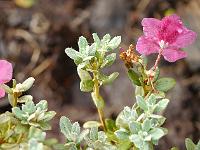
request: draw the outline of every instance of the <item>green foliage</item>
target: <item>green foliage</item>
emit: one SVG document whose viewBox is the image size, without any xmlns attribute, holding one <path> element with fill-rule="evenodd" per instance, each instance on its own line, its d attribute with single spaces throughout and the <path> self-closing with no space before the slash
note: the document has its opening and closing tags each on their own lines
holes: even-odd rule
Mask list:
<svg viewBox="0 0 200 150">
<path fill-rule="evenodd" d="M 53 111 L 46 111 L 48 110 L 47 101 L 43 100 L 39 102 L 39 103 L 35 105 L 32 100 L 29 100 L 24 103 L 26 104 L 22 104 L 22 108 L 16 107 L 12 108 L 12 112 L 16 118 L 18 118 L 21 122 L 22 124 L 26 124 L 32 126 L 40 128 L 44 130 L 50 130 L 51 128 L 50 124 L 49 126 L 49 121 L 54 117 L 56 113 Z"/>
<path fill-rule="evenodd" d="M 128 142 L 132 142 L 135 146 L 136 147 L 141 150 L 149 150 L 153 149 L 153 145 L 157 145 L 158 144 L 158 140 L 164 136 L 167 132 L 168 131 L 160 126 L 165 122 L 165 118 L 162 116 L 153 113 L 162 111 L 166 108 L 169 101 L 169 100 L 165 99 L 157 100 L 161 98 L 160 97 L 156 95 L 152 94 L 146 99 L 145 99 L 141 96 L 136 96 L 137 106 L 138 107 L 135 107 L 136 105 L 131 108 L 129 107 L 125 107 L 123 111 L 121 112 L 117 118 L 116 123 L 116 124 L 119 128 L 115 133 L 115 134 L 119 140 L 125 140 L 128 144 Z"/>
<path fill-rule="evenodd" d="M 102 73 L 101 72 L 101 68 L 102 69 L 109 66 L 113 64 L 116 58 L 116 54 L 114 53 L 113 53 L 106 55 L 107 52 L 110 52 L 118 47 L 121 42 L 121 38 L 120 36 L 114 37 L 112 40 L 109 34 L 105 35 L 101 41 L 100 39 L 96 33 L 93 33 L 93 37 L 94 41 L 95 42 L 90 45 L 89 45 L 85 37 L 81 36 L 78 41 L 79 51 L 77 51 L 71 48 L 66 48 L 65 51 L 68 56 L 72 59 L 73 59 L 77 66 L 77 71 L 80 78 L 81 79 L 80 86 L 81 91 L 86 92 L 91 92 L 93 88 L 94 84 L 93 81 L 95 75 L 98 79 L 100 84 L 106 84 L 113 83 L 111 82 L 115 80 L 118 75 L 118 73 L 116 72 L 111 74 L 107 76 Z M 90 72 L 93 76 L 93 79 L 90 74 Z"/>
<path fill-rule="evenodd" d="M 129 79 L 133 82 L 132 83 L 138 86 L 141 86 L 140 79 L 139 81 L 139 76 L 134 70 L 130 69 L 128 71 L 128 75 Z"/>
<path fill-rule="evenodd" d="M 155 83 L 155 88 L 160 91 L 165 92 L 166 92 L 175 86 L 176 82 L 173 78 L 160 78 L 162 79 L 158 79 Z"/>
<path fill-rule="evenodd" d="M 77 148 L 80 144 L 84 138 L 89 132 L 88 130 L 83 130 L 81 133 L 81 129 L 80 126 L 78 122 L 76 122 L 72 124 L 70 120 L 66 117 L 62 116 L 60 119 L 60 127 L 61 131 L 64 135 L 67 141 L 64 146 L 65 148 L 72 149 L 76 150 Z"/>
<path fill-rule="evenodd" d="M 86 150 L 117 150 L 115 146 L 114 146 L 109 142 L 107 137 L 105 133 L 106 132 L 100 131 L 98 133 L 98 128 L 94 127 L 95 128 L 91 128 L 89 134 L 84 138 L 88 146 Z"/>
</svg>

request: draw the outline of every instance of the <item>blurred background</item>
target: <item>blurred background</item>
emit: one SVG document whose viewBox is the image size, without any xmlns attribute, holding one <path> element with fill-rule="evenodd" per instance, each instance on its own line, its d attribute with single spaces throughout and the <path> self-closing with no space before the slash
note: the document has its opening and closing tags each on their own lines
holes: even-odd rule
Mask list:
<svg viewBox="0 0 200 150">
<path fill-rule="evenodd" d="M 135 45 L 138 37 L 142 35 L 141 20 L 145 17 L 150 17 L 161 18 L 169 14 L 176 13 L 181 17 L 186 26 L 196 32 L 200 36 L 200 0 L 0 0 L 0 59 L 6 59 L 12 62 L 14 69 L 14 77 L 20 82 L 31 76 L 35 77 L 36 81 L 34 86 L 30 92 L 34 96 L 35 102 L 45 98 L 49 103 L 49 109 L 58 112 L 55 118 L 52 122 L 53 130 L 49 132 L 48 137 L 56 137 L 62 141 L 63 140 L 58 127 L 59 118 L 63 115 L 67 116 L 72 120 L 82 123 L 87 120 L 99 119 L 95 108 L 88 93 L 81 93 L 79 89 L 79 79 L 76 72 L 76 67 L 72 60 L 68 58 L 64 52 L 65 47 L 72 47 L 77 50 L 77 43 L 78 37 L 82 35 L 86 37 L 92 42 L 91 33 L 95 32 L 102 37 L 105 33 L 109 33 L 113 36 L 118 35 L 122 35 L 122 46 L 125 50 L 131 43 Z M 169 134 L 162 139 L 156 149 L 161 150 L 166 150 L 173 146 L 177 146 L 184 150 L 184 139 L 188 137 L 192 138 L 196 143 L 200 137 L 200 40 L 199 36 L 197 40 L 192 46 L 187 47 L 188 57 L 173 64 L 168 63 L 162 60 L 161 67 L 161 75 L 174 77 L 177 81 L 176 87 L 168 93 L 167 97 L 171 100 L 169 105 L 164 115 L 167 117 L 165 125 L 169 130 Z M 119 71 L 120 75 L 113 85 L 104 87 L 101 92 L 107 102 L 106 117 L 114 117 L 122 110 L 124 106 L 131 106 L 134 102 L 134 89 L 126 75 L 126 69 L 123 63 L 118 57 L 116 63 L 109 69 L 105 72 Z M 11 109 L 6 100 L 0 100 L 0 112 Z M 155 56 L 150 56 L 150 62 L 155 61 Z"/>
</svg>

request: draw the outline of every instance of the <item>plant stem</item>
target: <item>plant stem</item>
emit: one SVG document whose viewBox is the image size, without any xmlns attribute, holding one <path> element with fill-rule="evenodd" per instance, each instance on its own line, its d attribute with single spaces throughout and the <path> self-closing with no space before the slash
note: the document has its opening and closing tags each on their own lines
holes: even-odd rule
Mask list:
<svg viewBox="0 0 200 150">
<path fill-rule="evenodd" d="M 93 91 L 98 101 L 102 101 L 100 100 L 104 101 L 103 100 L 99 92 L 99 83 L 97 77 L 97 76 L 94 72 L 93 77 L 94 75 L 94 90 Z M 106 130 L 105 120 L 103 108 L 99 108 L 97 107 L 99 118 L 105 132 L 107 129 Z"/>
<path fill-rule="evenodd" d="M 158 66 L 159 61 L 160 61 L 162 55 L 163 49 L 160 49 L 159 53 L 155 62 L 154 66 L 153 67 L 154 72 Z"/>
</svg>

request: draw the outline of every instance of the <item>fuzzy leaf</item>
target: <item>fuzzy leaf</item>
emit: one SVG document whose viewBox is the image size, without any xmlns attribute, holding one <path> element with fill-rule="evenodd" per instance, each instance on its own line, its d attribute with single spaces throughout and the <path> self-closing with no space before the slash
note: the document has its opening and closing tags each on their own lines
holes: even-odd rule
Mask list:
<svg viewBox="0 0 200 150">
<path fill-rule="evenodd" d="M 140 123 L 139 123 L 135 121 L 134 121 L 129 124 L 129 128 L 132 134 L 136 134 L 141 130 L 141 126 Z"/>
<path fill-rule="evenodd" d="M 139 75 L 132 70 L 133 69 L 129 69 L 128 72 L 128 76 L 131 81 L 134 85 L 141 86 L 140 80 L 139 79 Z"/>
<path fill-rule="evenodd" d="M 80 90 L 83 92 L 89 92 L 93 90 L 94 83 L 93 80 L 84 80 L 80 82 Z"/>
<path fill-rule="evenodd" d="M 88 121 L 84 123 L 83 127 L 86 128 L 100 127 L 101 125 L 101 123 L 97 121 Z"/>
<path fill-rule="evenodd" d="M 82 58 L 82 57 L 81 53 L 80 53 L 72 48 L 67 48 L 66 47 L 65 52 L 69 57 L 75 61 L 80 62 L 81 62 Z"/>
<path fill-rule="evenodd" d="M 148 109 L 147 105 L 144 99 L 142 98 L 144 97 L 142 97 L 138 95 L 137 94 L 136 99 L 137 103 L 139 107 L 145 111 L 149 110 Z"/>
<path fill-rule="evenodd" d="M 82 81 L 89 80 L 91 80 L 92 79 L 88 71 L 82 69 L 78 69 L 77 67 L 77 71 L 79 76 Z"/>
<path fill-rule="evenodd" d="M 63 116 L 60 118 L 60 128 L 61 132 L 65 135 L 66 139 L 70 134 L 72 129 L 72 125 L 71 122 L 67 117 Z"/>
<path fill-rule="evenodd" d="M 81 36 L 80 38 L 79 36 L 78 44 L 79 48 L 79 52 L 83 54 L 86 53 L 86 48 L 88 45 L 88 43 L 85 37 Z"/>
<path fill-rule="evenodd" d="M 155 128 L 153 129 L 149 132 L 150 136 L 151 134 L 152 140 L 158 140 L 165 135 L 165 132 L 161 129 L 159 128 Z"/>
<path fill-rule="evenodd" d="M 155 112 L 160 112 L 164 110 L 167 106 L 169 102 L 169 100 L 167 99 L 163 99 L 159 101 L 156 105 L 157 105 L 155 109 Z"/>
<path fill-rule="evenodd" d="M 151 122 L 148 118 L 146 119 L 145 119 L 142 125 L 142 129 L 147 132 L 150 130 L 151 126 Z"/>
<path fill-rule="evenodd" d="M 159 91 L 166 92 L 175 86 L 176 83 L 174 79 L 172 78 L 160 78 L 162 79 L 158 79 L 155 84 L 155 88 Z"/>
<path fill-rule="evenodd" d="M 119 73 L 117 72 L 115 72 L 113 73 L 108 76 L 101 74 L 100 79 L 102 81 L 103 85 L 110 84 L 118 77 Z"/>
<path fill-rule="evenodd" d="M 191 139 L 187 138 L 185 140 L 186 149 L 189 150 L 197 150 L 195 148 L 196 146 Z"/>
<path fill-rule="evenodd" d="M 115 37 L 109 42 L 108 46 L 111 50 L 115 49 L 120 45 L 121 41 L 121 36 L 117 36 Z"/>
<path fill-rule="evenodd" d="M 127 140 L 129 137 L 129 135 L 127 131 L 122 128 L 122 129 L 115 131 L 115 135 L 116 135 L 118 139 L 123 140 Z"/>
<path fill-rule="evenodd" d="M 107 55 L 103 61 L 102 66 L 101 64 L 101 68 L 108 67 L 106 66 L 111 66 L 113 64 L 116 59 L 116 53 L 112 53 L 108 55 Z"/>
</svg>

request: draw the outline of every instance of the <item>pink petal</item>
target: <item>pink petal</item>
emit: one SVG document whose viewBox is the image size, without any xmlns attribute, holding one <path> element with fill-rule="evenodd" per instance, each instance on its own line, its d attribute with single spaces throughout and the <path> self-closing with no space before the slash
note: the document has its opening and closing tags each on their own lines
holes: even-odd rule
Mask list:
<svg viewBox="0 0 200 150">
<path fill-rule="evenodd" d="M 2 89 L 0 89 L 0 98 L 4 97 L 5 95 L 5 91 Z"/>
<path fill-rule="evenodd" d="M 154 53 L 158 53 L 159 49 L 159 45 L 156 43 L 154 39 L 146 37 L 147 36 L 141 36 L 138 40 L 136 46 L 136 50 L 141 54 L 148 55 Z"/>
<path fill-rule="evenodd" d="M 161 21 L 164 22 L 168 20 L 172 21 L 173 22 L 177 22 L 177 21 L 181 23 L 182 23 L 180 17 L 178 15 L 174 14 L 172 14 L 172 15 L 164 17 Z"/>
<path fill-rule="evenodd" d="M 0 60 L 0 85 L 2 83 L 6 83 L 10 81 L 12 79 L 12 75 L 13 71 L 12 64 L 5 60 Z"/>
<path fill-rule="evenodd" d="M 162 54 L 164 57 L 164 59 L 170 62 L 174 62 L 178 60 L 186 57 L 187 55 L 185 51 L 180 50 L 176 48 L 168 48 L 163 50 L 163 54 Z"/>
<path fill-rule="evenodd" d="M 182 30 L 181 29 L 179 30 L 183 32 L 180 34 L 179 35 L 176 39 L 176 41 L 171 45 L 173 46 L 180 47 L 178 48 L 183 48 L 191 44 L 196 40 L 197 36 L 198 35 L 194 32 L 185 28 Z"/>
<path fill-rule="evenodd" d="M 153 18 L 145 18 L 141 21 L 143 22 L 141 23 L 143 27 L 143 31 L 145 36 L 152 37 L 157 37 L 157 36 L 159 29 L 160 23 L 161 21 L 157 19 Z"/>
</svg>

